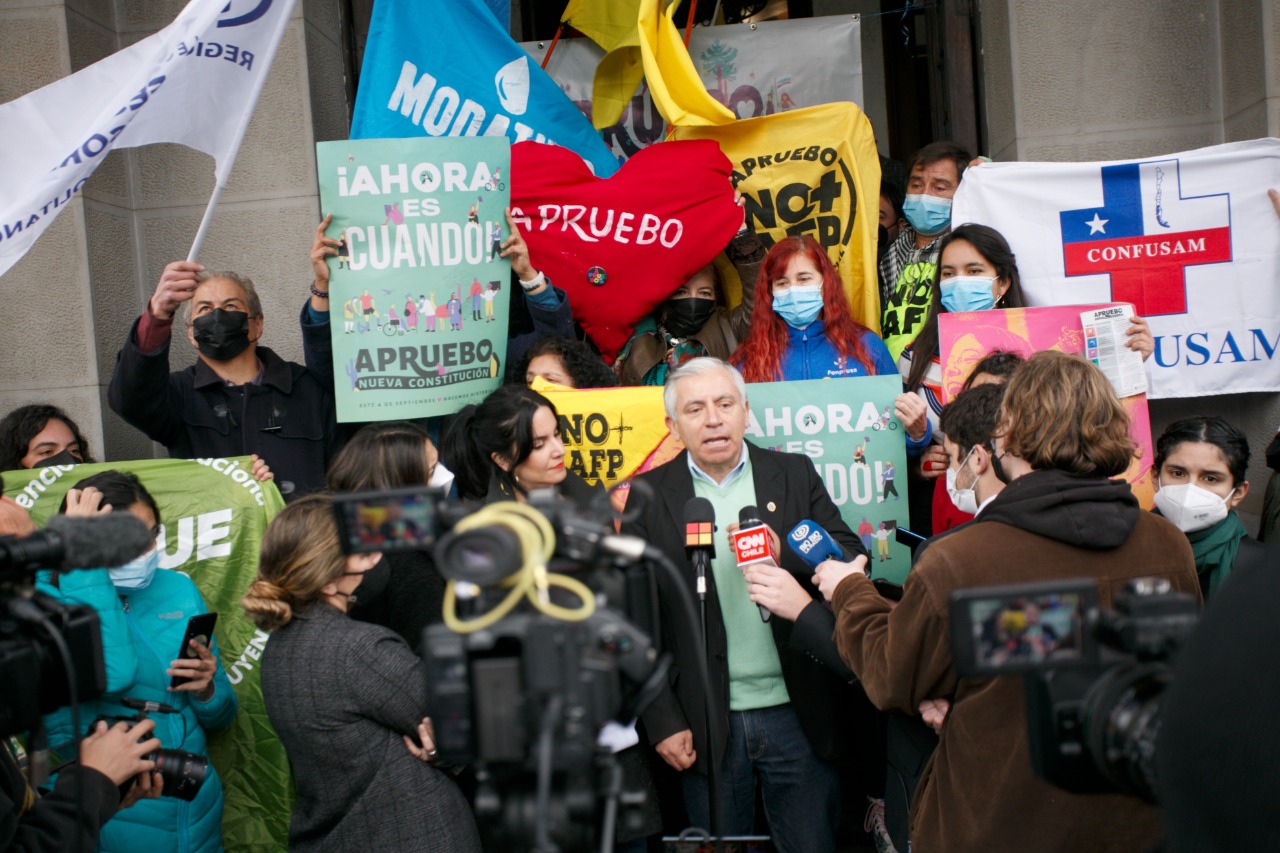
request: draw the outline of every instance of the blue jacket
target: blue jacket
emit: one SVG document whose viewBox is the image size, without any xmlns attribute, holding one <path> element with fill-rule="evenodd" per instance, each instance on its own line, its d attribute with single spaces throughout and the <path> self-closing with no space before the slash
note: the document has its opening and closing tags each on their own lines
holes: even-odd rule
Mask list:
<svg viewBox="0 0 1280 853">
<path fill-rule="evenodd" d="M 836 348 L 828 338 L 822 320 L 816 320 L 804 329 L 796 329 L 788 325 L 789 342 L 781 364 L 782 380 L 799 380 L 872 375 L 892 375 L 897 373 L 897 366 L 880 337 L 869 330 L 863 333 L 861 341 L 864 350 L 872 361 L 873 371 L 868 373 L 858 361 L 842 361 Z"/>
<path fill-rule="evenodd" d="M 782 381 L 875 375 L 897 375 L 898 367 L 882 339 L 870 330 L 863 332 L 861 340 L 863 348 L 872 361 L 873 371 L 869 374 L 857 360 L 847 362 L 841 358 L 838 351 L 828 338 L 822 320 L 817 320 L 802 329 L 787 326 L 789 340 L 781 365 Z M 927 424 L 926 433 L 919 440 L 905 437 L 908 456 L 917 458 L 929 444 L 932 437 L 932 426 Z"/>
<path fill-rule="evenodd" d="M 91 605 L 100 615 L 108 691 L 96 700 L 80 704 L 80 722 L 85 731 L 97 716 L 133 716 L 137 713 L 118 702 L 125 697 L 162 702 L 179 709 L 177 714 L 155 714 L 156 734 L 165 749 L 178 749 L 207 756 L 206 729 L 217 730 L 232 724 L 238 710 L 235 695 L 220 662 L 213 681 L 215 693 L 207 703 L 198 702 L 190 692 L 168 692 L 170 677 L 165 672 L 177 655 L 190 617 L 207 611 L 198 589 L 187 575 L 171 570 L 157 570 L 150 585 L 127 596 L 127 613 L 106 569 L 71 571 L 60 576 L 57 588 L 52 585 L 48 572 L 41 573 L 38 589 L 62 602 Z M 170 797 L 146 799 L 119 813 L 101 829 L 99 851 L 172 851 L 176 853 L 215 853 L 222 849 L 221 832 L 223 793 L 219 778 L 211 763 L 205 783 L 191 803 Z M 65 708 L 45 718 L 49 742 L 55 748 L 78 740 L 85 732 L 72 732 L 70 708 Z M 61 749 L 63 756 L 75 750 Z M 211 649 L 217 654 L 216 640 Z"/>
</svg>

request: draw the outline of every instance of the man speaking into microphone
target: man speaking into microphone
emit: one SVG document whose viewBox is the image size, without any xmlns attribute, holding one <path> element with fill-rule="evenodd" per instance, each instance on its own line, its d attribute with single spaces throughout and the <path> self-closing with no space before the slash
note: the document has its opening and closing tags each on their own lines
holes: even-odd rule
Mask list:
<svg viewBox="0 0 1280 853">
<path fill-rule="evenodd" d="M 667 576 L 659 579 L 663 650 L 674 656 L 669 687 L 642 715 L 646 730 L 659 755 L 682 775 L 684 801 L 694 825 L 708 827 L 708 725 L 719 757 L 721 836 L 751 834 L 757 781 L 761 784 L 770 834 L 781 853 L 834 851 L 839 812 L 839 786 L 835 764 L 843 745 L 847 720 L 840 719 L 841 691 L 848 689 L 847 680 L 819 660 L 833 651 L 832 620 L 809 580 L 813 572 L 792 552 L 779 550 L 776 536 L 807 517 L 823 527 L 843 546 L 854 567 L 866 565 L 866 551 L 840 516 L 809 457 L 760 449 L 744 441 L 749 415 L 745 384 L 737 370 L 719 359 L 703 357 L 687 362 L 669 374 L 663 394 L 668 427 L 686 447 L 675 459 L 640 476 L 652 488 L 653 497 L 622 530 L 651 542 L 683 569 L 690 594 L 697 594 L 697 577 L 686 552 L 684 508 L 693 497 L 705 498 L 715 510 L 714 549 L 706 576 L 706 652 L 713 707 L 708 714 L 696 675 L 703 644 L 696 625 L 686 624 Z M 730 536 L 744 507 L 756 507 L 780 566 L 770 567 L 760 560 L 740 571 Z M 765 621 L 757 605 L 765 605 L 775 617 Z M 805 631 L 811 620 L 822 628 Z"/>
</svg>

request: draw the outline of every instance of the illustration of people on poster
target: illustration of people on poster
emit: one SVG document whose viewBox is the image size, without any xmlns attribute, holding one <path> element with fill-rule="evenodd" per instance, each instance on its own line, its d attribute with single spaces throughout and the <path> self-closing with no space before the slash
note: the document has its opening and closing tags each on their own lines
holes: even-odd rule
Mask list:
<svg viewBox="0 0 1280 853">
<path fill-rule="evenodd" d="M 509 302 L 503 291 L 510 286 L 510 264 L 493 250 L 508 234 L 504 215 L 510 195 L 496 176 L 509 170 L 509 142 L 503 137 L 348 140 L 317 143 L 317 166 L 323 211 L 334 216 L 328 233 L 345 241 L 345 254 L 331 259 L 330 302 L 342 311 L 344 323 L 332 325 L 337 420 L 351 422 L 428 417 L 453 413 L 469 403 L 477 403 L 499 386 L 505 365 Z"/>
</svg>

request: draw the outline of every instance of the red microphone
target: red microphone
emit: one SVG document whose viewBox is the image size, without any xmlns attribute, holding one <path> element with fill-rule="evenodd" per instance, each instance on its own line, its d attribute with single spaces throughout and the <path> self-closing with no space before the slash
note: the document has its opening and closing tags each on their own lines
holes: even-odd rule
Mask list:
<svg viewBox="0 0 1280 853">
<path fill-rule="evenodd" d="M 765 523 L 760 519 L 758 507 L 747 505 L 740 510 L 738 531 L 733 534 L 732 541 L 737 567 L 741 570 L 753 565 L 763 565 L 778 567 L 778 554 L 773 545 L 773 539 Z M 763 605 L 757 605 L 763 622 L 769 622 L 773 614 Z"/>
</svg>

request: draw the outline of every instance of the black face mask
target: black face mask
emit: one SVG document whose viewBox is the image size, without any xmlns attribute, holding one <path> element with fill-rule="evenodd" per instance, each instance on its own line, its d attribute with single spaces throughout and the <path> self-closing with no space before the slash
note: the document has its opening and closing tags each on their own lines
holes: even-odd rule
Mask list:
<svg viewBox="0 0 1280 853">
<path fill-rule="evenodd" d="M 249 346 L 249 315 L 244 311 L 228 311 L 216 307 L 214 310 L 193 320 L 193 333 L 199 352 L 214 361 L 228 361 L 240 354 Z"/>
<path fill-rule="evenodd" d="M 369 570 L 363 573 L 359 584 L 348 597 L 349 605 L 355 613 L 360 609 L 369 607 L 382 598 L 389 581 L 391 570 L 390 565 L 384 556 Z"/>
<path fill-rule="evenodd" d="M 75 455 L 68 449 L 64 449 L 59 453 L 36 462 L 32 468 L 37 468 L 50 467 L 56 465 L 74 465 L 83 463 L 83 459 Z"/>
<path fill-rule="evenodd" d="M 993 472 L 998 480 L 1006 486 L 1011 482 L 1006 474 L 1001 461 L 1001 455 L 997 454 L 993 440 L 988 443 L 992 451 L 991 460 L 991 464 Z"/>
<path fill-rule="evenodd" d="M 689 338 L 703 328 L 713 315 L 717 307 L 715 299 L 693 297 L 689 298 L 669 299 L 665 304 L 665 317 L 663 325 L 674 337 Z"/>
</svg>

